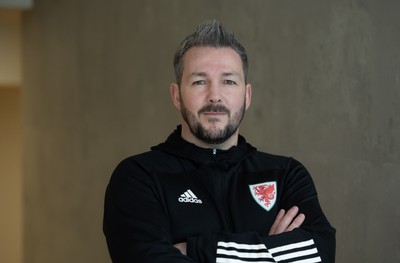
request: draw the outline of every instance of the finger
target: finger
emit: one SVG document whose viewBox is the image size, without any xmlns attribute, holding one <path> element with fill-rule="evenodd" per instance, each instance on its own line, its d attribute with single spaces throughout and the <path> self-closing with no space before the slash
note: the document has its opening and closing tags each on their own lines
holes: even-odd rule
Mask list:
<svg viewBox="0 0 400 263">
<path fill-rule="evenodd" d="M 286 230 L 286 232 L 288 232 L 294 230 L 296 228 L 300 227 L 304 221 L 305 219 L 305 215 L 302 213 L 300 213 L 293 221 Z"/>
<path fill-rule="evenodd" d="M 178 249 L 179 249 L 179 250 L 182 254 L 186 255 L 186 243 L 184 242 L 180 243 L 178 243 L 174 244 L 174 247 Z"/>
<path fill-rule="evenodd" d="M 280 221 L 275 230 L 275 234 L 279 234 L 285 232 L 286 230 L 292 222 L 293 220 L 296 216 L 299 210 L 297 206 L 295 206 L 290 209 L 289 209 L 282 219 Z"/>
<path fill-rule="evenodd" d="M 274 235 L 275 233 L 275 231 L 281 220 L 284 216 L 286 212 L 285 211 L 284 209 L 281 209 L 277 215 L 277 216 L 269 232 L 269 235 Z"/>
</svg>

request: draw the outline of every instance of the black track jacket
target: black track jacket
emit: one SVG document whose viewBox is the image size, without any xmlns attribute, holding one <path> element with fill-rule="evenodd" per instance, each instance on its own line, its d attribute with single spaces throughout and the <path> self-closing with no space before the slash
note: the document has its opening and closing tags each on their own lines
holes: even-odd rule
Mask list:
<svg viewBox="0 0 400 263">
<path fill-rule="evenodd" d="M 148 263 L 153 262 L 160 263 L 169 262 L 173 263 L 194 262 L 204 263 L 221 262 L 233 263 L 246 262 L 334 262 L 335 252 L 335 229 L 331 227 L 320 207 L 313 182 L 309 174 L 302 164 L 292 158 L 283 157 L 260 152 L 246 142 L 240 135 L 238 145 L 228 150 L 217 150 L 200 148 L 182 139 L 180 125 L 165 142 L 157 146 L 153 147 L 151 151 L 128 158 L 121 162 L 114 171 L 106 191 L 103 229 L 105 234 L 110 255 L 114 263 Z M 273 236 L 267 235 L 280 209 L 286 210 L 296 205 L 306 216 L 305 221 L 299 229 Z M 187 241 L 187 256 L 182 255 L 172 244 Z"/>
</svg>

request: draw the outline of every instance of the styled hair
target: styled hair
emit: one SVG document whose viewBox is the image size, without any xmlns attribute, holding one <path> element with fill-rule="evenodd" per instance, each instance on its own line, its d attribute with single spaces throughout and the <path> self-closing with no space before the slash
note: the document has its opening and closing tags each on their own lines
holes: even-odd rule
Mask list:
<svg viewBox="0 0 400 263">
<path fill-rule="evenodd" d="M 233 49 L 237 52 L 241 59 L 243 68 L 245 83 L 247 83 L 248 64 L 248 60 L 246 51 L 242 45 L 234 38 L 234 34 L 228 31 L 222 26 L 220 22 L 214 19 L 214 20 L 203 22 L 205 23 L 200 24 L 195 32 L 188 36 L 181 42 L 179 47 L 175 54 L 173 63 L 174 67 L 176 82 L 180 87 L 181 83 L 184 66 L 183 59 L 184 54 L 192 47 L 228 47 Z"/>
</svg>

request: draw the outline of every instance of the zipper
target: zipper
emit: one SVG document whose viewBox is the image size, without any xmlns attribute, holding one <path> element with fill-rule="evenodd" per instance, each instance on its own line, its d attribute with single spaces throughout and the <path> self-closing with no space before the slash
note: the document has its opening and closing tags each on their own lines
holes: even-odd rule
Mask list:
<svg viewBox="0 0 400 263">
<path fill-rule="evenodd" d="M 219 170 L 222 168 L 218 168 L 214 171 L 217 171 L 216 175 L 217 191 L 217 203 L 220 210 L 219 210 L 223 225 L 222 227 L 224 232 L 225 231 L 231 231 L 232 229 L 232 223 L 230 218 L 226 195 L 227 194 L 226 187 L 226 181 L 225 183 L 226 178 L 224 175 L 224 171 Z M 218 162 L 217 157 L 217 149 L 212 149 L 212 156 L 213 156 L 216 167 L 218 167 L 217 162 Z"/>
</svg>

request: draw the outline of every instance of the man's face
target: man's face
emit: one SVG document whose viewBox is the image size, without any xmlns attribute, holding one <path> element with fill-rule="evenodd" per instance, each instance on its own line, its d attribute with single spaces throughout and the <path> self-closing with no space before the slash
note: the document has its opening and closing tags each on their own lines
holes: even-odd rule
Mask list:
<svg viewBox="0 0 400 263">
<path fill-rule="evenodd" d="M 250 103 L 251 91 L 250 85 L 245 85 L 242 63 L 239 55 L 232 48 L 195 47 L 188 50 L 183 57 L 184 66 L 181 84 L 176 105 L 180 110 L 185 123 L 182 124 L 183 132 L 189 132 L 199 140 L 208 144 L 222 144 L 236 134 L 240 123 Z"/>
</svg>

